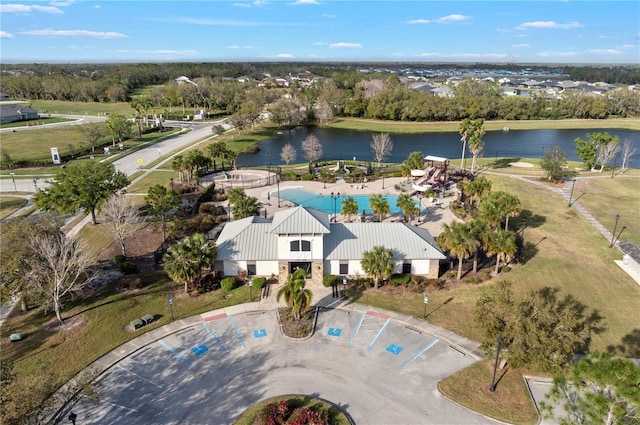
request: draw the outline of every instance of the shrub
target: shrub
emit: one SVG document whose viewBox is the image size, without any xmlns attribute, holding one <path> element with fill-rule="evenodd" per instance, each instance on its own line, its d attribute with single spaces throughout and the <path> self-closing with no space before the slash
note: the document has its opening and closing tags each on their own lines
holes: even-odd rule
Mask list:
<svg viewBox="0 0 640 425">
<path fill-rule="evenodd" d="M 301 180 L 306 181 L 313 181 L 315 177 L 314 176 L 313 174 L 306 174 L 301 176 Z"/>
<path fill-rule="evenodd" d="M 410 279 L 410 275 L 406 274 L 394 274 L 389 278 L 389 282 L 393 285 L 396 286 L 405 285 L 409 283 Z"/>
<path fill-rule="evenodd" d="M 136 264 L 130 261 L 124 261 L 118 264 L 118 268 L 120 272 L 126 275 L 133 274 L 138 272 L 138 269 Z"/>
<path fill-rule="evenodd" d="M 266 278 L 264 277 L 255 277 L 257 278 L 253 278 L 252 283 L 253 281 L 253 287 L 257 290 L 261 290 L 264 286 L 266 283 Z"/>
<path fill-rule="evenodd" d="M 234 276 L 228 276 L 230 277 L 223 278 L 221 282 L 220 283 L 221 287 L 224 292 L 229 292 L 235 288 L 237 283 L 236 277 Z"/>
<path fill-rule="evenodd" d="M 291 171 L 287 171 L 283 173 L 282 174 L 282 179 L 285 180 L 295 180 L 297 179 L 297 175 L 295 172 Z"/>
<path fill-rule="evenodd" d="M 418 275 L 413 275 L 411 278 L 412 282 L 417 285 L 419 285 L 422 281 L 423 280 L 422 276 Z"/>
<path fill-rule="evenodd" d="M 119 254 L 115 256 L 114 260 L 117 265 L 119 265 L 125 262 L 126 260 L 126 256 L 122 255 L 123 254 Z"/>
<path fill-rule="evenodd" d="M 338 280 L 337 276 L 333 275 L 324 275 L 323 278 L 323 284 L 325 287 L 329 287 L 334 285 L 336 284 Z"/>
</svg>

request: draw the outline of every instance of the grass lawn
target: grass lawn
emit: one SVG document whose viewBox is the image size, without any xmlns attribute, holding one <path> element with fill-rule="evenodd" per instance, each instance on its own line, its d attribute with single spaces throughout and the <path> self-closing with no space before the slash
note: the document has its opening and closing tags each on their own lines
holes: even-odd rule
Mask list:
<svg viewBox="0 0 640 425">
<path fill-rule="evenodd" d="M 128 102 L 112 103 L 86 102 L 75 102 L 51 100 L 34 100 L 30 102 L 32 107 L 37 110 L 41 115 L 48 114 L 82 115 L 103 116 L 106 114 L 121 114 L 127 116 L 132 115 L 135 111 Z"/>
<path fill-rule="evenodd" d="M 10 196 L 0 196 L 0 219 L 4 219 L 26 205 L 27 205 L 27 199 L 20 197 Z"/>
<path fill-rule="evenodd" d="M 574 195 L 579 196 L 583 193 L 578 202 L 584 207 L 606 228 L 613 232 L 616 214 L 620 214 L 616 237 L 624 225 L 625 228 L 621 235 L 620 240 L 628 239 L 640 246 L 640 178 L 633 176 L 635 170 L 629 170 L 633 172 L 611 178 L 609 173 L 602 178 L 590 178 L 577 181 L 574 188 Z"/>
<path fill-rule="evenodd" d="M 523 378 L 524 370 L 511 369 L 507 366 L 496 374 L 496 391 L 492 393 L 489 389 L 493 373 L 494 359 L 485 359 L 470 366 L 441 381 L 438 386 L 441 392 L 451 399 L 471 409 L 504 422 L 522 425 L 529 425 L 537 423 L 538 415 L 532 403 Z"/>
<path fill-rule="evenodd" d="M 54 117 L 42 117 L 36 120 L 20 121 L 14 122 L 0 125 L 0 128 L 12 128 L 27 127 L 64 122 L 68 122 L 73 120 L 64 118 Z"/>
<path fill-rule="evenodd" d="M 584 120 L 578 119 L 556 120 L 505 121 L 501 120 L 495 121 L 485 121 L 485 130 L 490 131 L 502 130 L 505 126 L 515 130 L 544 129 L 599 129 L 603 128 L 640 130 L 640 121 L 636 119 L 611 118 L 606 120 Z M 399 133 L 449 132 L 458 132 L 459 122 L 404 122 L 349 118 L 341 118 L 329 123 L 328 127 L 368 131 Z"/>
</svg>

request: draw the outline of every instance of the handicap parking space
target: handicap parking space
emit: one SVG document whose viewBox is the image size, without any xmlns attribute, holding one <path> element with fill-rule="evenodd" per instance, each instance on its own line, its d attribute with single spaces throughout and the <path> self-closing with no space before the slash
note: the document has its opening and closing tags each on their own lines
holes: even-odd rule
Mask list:
<svg viewBox="0 0 640 425">
<path fill-rule="evenodd" d="M 362 351 L 368 351 L 369 347 L 385 332 L 386 328 L 391 322 L 390 318 L 383 314 L 377 313 L 373 311 L 369 311 L 361 314 L 349 337 L 347 344 L 350 348 Z"/>
<path fill-rule="evenodd" d="M 379 361 L 392 364 L 404 369 L 413 364 L 416 359 L 422 356 L 428 356 L 431 350 L 439 341 L 437 338 L 407 327 L 403 323 L 390 322 L 389 324 L 369 346 L 367 349 L 369 356 L 374 357 Z"/>
<path fill-rule="evenodd" d="M 237 333 L 240 344 L 243 348 L 250 349 L 271 344 L 281 336 L 275 309 L 268 311 L 257 311 L 244 313 L 239 315 L 229 316 L 229 321 L 234 331 Z"/>
<path fill-rule="evenodd" d="M 310 341 L 321 345 L 330 344 L 335 344 L 346 347 L 355 327 L 361 318 L 361 314 L 356 312 L 346 312 L 341 310 L 321 308 L 319 309 L 314 336 Z"/>
</svg>

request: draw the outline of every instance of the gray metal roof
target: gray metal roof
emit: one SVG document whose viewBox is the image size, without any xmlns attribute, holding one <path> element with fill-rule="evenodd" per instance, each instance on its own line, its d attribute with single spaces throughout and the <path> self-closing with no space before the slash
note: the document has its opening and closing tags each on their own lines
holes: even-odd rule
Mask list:
<svg viewBox="0 0 640 425">
<path fill-rule="evenodd" d="M 329 215 L 324 212 L 301 206 L 300 206 L 277 212 L 274 216 L 271 231 L 273 234 L 322 234 L 330 232 Z"/>
<path fill-rule="evenodd" d="M 217 260 L 273 260 L 277 259 L 277 243 L 278 235 L 270 232 L 271 225 L 271 220 L 267 220 L 259 217 L 248 217 L 243 219 L 227 223 L 216 241 L 218 249 Z"/>
<path fill-rule="evenodd" d="M 324 236 L 324 259 L 329 260 L 360 260 L 364 251 L 371 250 L 373 246 L 382 246 L 393 251 L 395 259 L 442 259 L 446 258 L 435 242 L 428 230 L 408 225 L 404 223 L 336 223 L 331 225 L 331 234 Z"/>
</svg>

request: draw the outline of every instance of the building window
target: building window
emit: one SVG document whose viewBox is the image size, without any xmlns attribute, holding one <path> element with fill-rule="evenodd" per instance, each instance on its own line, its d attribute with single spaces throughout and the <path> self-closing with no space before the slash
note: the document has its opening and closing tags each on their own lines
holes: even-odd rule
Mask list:
<svg viewBox="0 0 640 425">
<path fill-rule="evenodd" d="M 247 263 L 247 274 L 251 276 L 255 276 L 256 274 L 256 264 L 254 263 Z"/>
<path fill-rule="evenodd" d="M 348 263 L 340 263 L 339 266 L 339 274 L 344 275 L 348 275 Z"/>
<path fill-rule="evenodd" d="M 290 251 L 294 251 L 296 252 L 301 251 L 310 252 L 311 250 L 311 242 L 306 240 L 298 241 L 300 240 L 290 241 Z"/>
<path fill-rule="evenodd" d="M 411 274 L 411 262 L 404 262 L 402 266 L 402 274 Z"/>
</svg>

